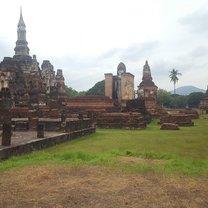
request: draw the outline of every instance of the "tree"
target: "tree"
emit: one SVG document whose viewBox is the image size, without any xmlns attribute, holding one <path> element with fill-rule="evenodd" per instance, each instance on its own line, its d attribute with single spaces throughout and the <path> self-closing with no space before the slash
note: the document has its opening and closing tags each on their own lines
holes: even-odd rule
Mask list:
<svg viewBox="0 0 208 208">
<path fill-rule="evenodd" d="M 177 71 L 179 70 L 177 70 L 173 68 L 170 72 L 169 76 L 170 80 L 170 81 L 174 83 L 174 94 L 176 94 L 176 88 L 175 90 L 176 81 L 177 83 L 179 79 L 178 78 L 179 75 L 183 75 Z"/>
<path fill-rule="evenodd" d="M 174 108 L 185 108 L 187 106 L 187 102 L 188 96 L 185 96 L 174 94 L 171 95 L 171 93 L 166 91 L 167 90 L 159 89 L 157 93 L 157 99 L 158 103 L 162 105 L 163 107 Z"/>
<path fill-rule="evenodd" d="M 172 96 L 171 94 L 171 99 L 170 108 L 185 108 L 187 105 L 187 96 L 177 95 L 178 94 L 173 94 Z"/>
<path fill-rule="evenodd" d="M 188 106 L 193 108 L 195 107 L 196 109 L 199 105 L 201 100 L 205 97 L 205 93 L 199 92 L 193 92 L 192 94 L 191 92 L 188 96 Z"/>
<path fill-rule="evenodd" d="M 67 96 L 67 97 L 71 98 L 79 96 L 81 96 L 85 95 L 85 91 L 83 91 L 79 92 L 74 89 L 71 87 L 69 87 L 65 85 L 65 92 Z"/>
<path fill-rule="evenodd" d="M 103 96 L 105 93 L 105 80 L 103 80 L 98 82 L 96 84 L 86 92 L 86 95 L 98 95 Z"/>
<path fill-rule="evenodd" d="M 171 93 L 163 89 L 159 89 L 157 92 L 157 102 L 161 105 L 165 107 L 170 107 L 171 99 Z"/>
</svg>

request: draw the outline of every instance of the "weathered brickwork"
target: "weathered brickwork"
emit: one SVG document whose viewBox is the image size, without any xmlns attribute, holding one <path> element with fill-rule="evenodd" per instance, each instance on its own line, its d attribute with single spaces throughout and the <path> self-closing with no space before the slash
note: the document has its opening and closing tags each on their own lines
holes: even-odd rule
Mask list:
<svg viewBox="0 0 208 208">
<path fill-rule="evenodd" d="M 59 97 L 63 97 L 65 95 L 64 86 L 64 78 L 61 69 L 58 69 L 56 74 L 52 65 L 49 60 L 44 60 L 41 69 L 35 55 L 31 56 L 30 57 L 28 43 L 26 39 L 26 28 L 21 11 L 19 20 L 17 28 L 17 38 L 15 50 L 15 55 L 12 57 L 5 57 L 0 64 L 0 95 L 6 92 L 10 93 L 12 101 L 12 107 L 30 107 L 42 105 L 47 105 L 47 98 L 52 95 L 56 97 L 56 101 Z"/>
<path fill-rule="evenodd" d="M 156 113 L 157 103 L 157 90 L 158 88 L 152 80 L 151 71 L 148 63 L 147 60 L 143 68 L 143 73 L 142 82 L 139 84 L 138 89 L 138 96 L 145 100 L 145 105 L 147 109 L 151 114 L 155 114 Z"/>
<path fill-rule="evenodd" d="M 117 70 L 117 75 L 113 76 L 114 75 L 110 73 L 106 73 L 105 76 L 105 96 L 108 96 L 109 98 L 114 100 L 115 104 L 122 106 L 123 102 L 125 106 L 125 101 L 129 100 L 134 99 L 134 75 L 133 75 L 130 73 L 126 72 L 126 66 L 122 62 L 118 65 Z"/>
</svg>

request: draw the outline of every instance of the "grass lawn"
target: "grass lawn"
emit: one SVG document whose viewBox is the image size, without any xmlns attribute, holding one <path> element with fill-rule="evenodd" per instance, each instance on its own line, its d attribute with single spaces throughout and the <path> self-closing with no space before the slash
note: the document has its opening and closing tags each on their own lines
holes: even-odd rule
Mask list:
<svg viewBox="0 0 208 208">
<path fill-rule="evenodd" d="M 191 127 L 185 127 L 178 131 L 162 131 L 156 121 L 152 122 L 145 130 L 132 130 L 100 129 L 94 134 L 29 154 L 9 159 L 0 163 L 0 207 L 20 207 L 24 208 L 33 207 L 39 207 L 43 208 L 54 207 L 66 207 L 75 208 L 82 207 L 89 208 L 93 207 L 102 208 L 110 208 L 114 207 L 125 208 L 152 207 L 156 208 L 167 207 L 192 207 L 201 208 L 208 207 L 208 139 L 208 119 L 201 118 L 200 120 L 195 120 L 195 126 Z"/>
<path fill-rule="evenodd" d="M 41 151 L 36 151 L 30 154 L 12 158 L 0 163 L 0 170 L 2 171 L 14 168 L 38 165 L 44 165 L 48 164 L 53 165 L 90 166 L 101 166 L 119 169 L 125 171 L 144 173 L 158 173 L 180 175 L 195 175 L 208 176 L 208 119 L 202 118 L 197 120 L 194 120 L 195 126 L 191 127 L 183 127 L 178 131 L 174 131 L 160 130 L 157 121 L 152 122 L 145 130 L 128 130 L 106 129 L 98 129 L 95 134 L 71 141 L 45 149 Z"/>
</svg>

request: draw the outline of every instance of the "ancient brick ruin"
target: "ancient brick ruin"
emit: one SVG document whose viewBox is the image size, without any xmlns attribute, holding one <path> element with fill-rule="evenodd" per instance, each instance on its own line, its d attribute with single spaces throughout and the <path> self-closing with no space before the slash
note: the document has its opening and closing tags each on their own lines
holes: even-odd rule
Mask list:
<svg viewBox="0 0 208 208">
<path fill-rule="evenodd" d="M 160 117 L 161 129 L 177 129 L 177 126 L 189 126 L 193 125 L 192 119 L 198 118 L 198 113 L 191 109 L 185 109 L 177 114 L 171 115 L 157 104 L 157 87 L 152 79 L 150 67 L 147 60 L 143 68 L 143 75 L 142 80 L 138 87 L 137 95 L 139 96 L 135 99 L 134 82 L 134 75 L 128 72 L 124 63 L 119 63 L 117 67 L 117 74 L 105 73 L 105 96 L 84 96 L 71 99 L 67 99 L 65 92 L 65 83 L 63 73 L 61 69 L 54 70 L 54 67 L 49 60 L 44 60 L 40 68 L 36 55 L 30 56 L 30 51 L 26 37 L 26 26 L 23 19 L 21 10 L 17 30 L 17 38 L 16 45 L 14 49 L 15 53 L 14 57 L 5 57 L 0 64 L 0 128 L 5 130 L 4 134 L 9 138 L 10 133 L 9 128 L 13 131 L 24 131 L 37 130 L 37 137 L 40 138 L 44 137 L 44 131 L 69 132 L 73 132 L 73 135 L 81 135 L 87 133 L 91 133 L 95 131 L 95 125 L 101 128 L 112 128 L 143 129 L 151 121 L 152 117 Z M 208 103 L 206 97 L 200 104 L 201 109 L 208 111 Z M 7 140 L 3 140 L 3 144 L 8 144 L 12 141 Z"/>
<path fill-rule="evenodd" d="M 78 113 L 73 117 L 67 105 L 67 98 L 65 94 L 65 86 L 64 77 L 61 69 L 57 69 L 56 73 L 53 66 L 49 60 L 44 60 L 40 67 L 35 55 L 30 56 L 28 44 L 26 37 L 26 29 L 21 10 L 19 21 L 17 27 L 17 38 L 16 45 L 14 49 L 15 53 L 14 57 L 5 57 L 0 64 L 0 109 L 1 113 L 0 118 L 0 129 L 9 129 L 2 134 L 10 135 L 9 126 L 12 131 L 25 131 L 38 130 L 37 135 L 39 137 L 43 136 L 40 129 L 44 126 L 44 131 L 56 131 L 67 132 L 72 131 L 79 132 L 83 132 L 87 133 L 87 128 L 89 133 L 94 131 L 92 120 L 88 118 L 83 118 L 82 113 Z M 5 145 L 8 142 L 3 139 L 2 141 Z M 77 133 L 77 135 L 82 135 L 82 133 Z"/>
<path fill-rule="evenodd" d="M 179 130 L 179 125 L 174 123 L 162 123 L 160 129 L 161 130 Z"/>
<path fill-rule="evenodd" d="M 140 113 L 133 113 L 127 112 L 129 113 L 121 112 L 122 113 L 117 112 L 113 112 L 111 113 L 102 113 L 97 119 L 97 126 L 101 128 L 117 128 L 122 129 L 120 128 L 129 129 L 144 129 L 146 126 L 146 122 L 144 119 L 143 115 Z"/>
<path fill-rule="evenodd" d="M 142 129 L 146 127 L 146 123 L 150 120 L 143 101 L 139 102 L 134 96 L 134 76 L 130 73 L 126 72 L 126 66 L 121 62 L 117 68 L 117 76 L 110 73 L 105 74 L 105 96 L 83 96 L 70 99 L 67 102 L 67 106 L 70 110 L 70 112 L 76 112 L 78 113 L 83 112 L 87 113 L 90 118 L 92 118 L 97 126 L 103 128 L 119 128 L 138 129 Z M 129 102 L 130 101 L 134 102 L 134 107 L 130 107 Z"/>
<path fill-rule="evenodd" d="M 105 96 L 107 96 L 111 99 L 113 100 L 116 105 L 125 106 L 126 101 L 129 100 L 134 99 L 134 75 L 133 75 L 130 73 L 126 72 L 126 66 L 122 62 L 118 65 L 117 70 L 117 75 L 113 75 L 112 73 L 106 73 L 105 76 Z"/>
<path fill-rule="evenodd" d="M 29 107 L 42 106 L 47 105 L 48 98 L 53 97 L 57 100 L 65 96 L 64 91 L 64 78 L 61 69 L 58 69 L 56 75 L 53 66 L 48 59 L 42 62 L 41 69 L 35 55 L 31 56 L 30 57 L 28 43 L 26 39 L 26 26 L 23 20 L 22 11 L 21 11 L 19 20 L 17 28 L 17 38 L 15 50 L 15 55 L 12 57 L 5 57 L 3 61 L 0 64 L 0 92 L 2 93 L 8 91 L 11 97 L 12 103 L 11 102 L 12 107 Z"/>
<path fill-rule="evenodd" d="M 192 126 L 194 125 L 194 121 L 193 123 L 191 116 L 183 114 L 171 114 L 163 116 L 160 119 L 160 124 L 167 123 L 169 123 L 170 125 L 170 123 L 179 125 L 180 126 Z"/>
<path fill-rule="evenodd" d="M 108 96 L 112 101 L 114 105 L 114 108 L 108 109 L 106 113 L 99 115 L 97 119 L 97 123 L 98 127 L 107 128 L 121 128 L 138 129 L 142 129 L 146 127 L 146 123 L 149 122 L 148 113 L 146 109 L 145 105 L 143 105 L 143 100 L 135 99 L 134 84 L 134 75 L 126 71 L 126 66 L 121 61 L 117 68 L 117 75 L 113 75 L 112 73 L 105 73 L 105 96 Z"/>
<path fill-rule="evenodd" d="M 81 97 L 76 97 L 68 100 L 67 103 L 68 108 L 69 108 L 74 112 L 81 112 L 83 111 L 88 112 L 92 112 L 97 113 L 104 112 L 107 110 L 105 109 L 113 108 L 114 106 L 113 100 L 106 96 L 79 96 Z"/>
<path fill-rule="evenodd" d="M 145 105 L 147 109 L 150 113 L 154 115 L 156 113 L 157 113 L 156 109 L 158 108 L 157 103 L 157 90 L 158 88 L 152 80 L 151 72 L 150 67 L 148 63 L 148 61 L 146 61 L 144 66 L 143 67 L 143 73 L 142 82 L 139 84 L 138 89 L 138 97 L 144 99 Z"/>
<path fill-rule="evenodd" d="M 187 108 L 179 110 L 179 113 L 182 114 L 188 115 L 191 119 L 198 119 L 199 117 L 199 112 L 198 114 L 197 110 L 190 108 Z"/>
</svg>

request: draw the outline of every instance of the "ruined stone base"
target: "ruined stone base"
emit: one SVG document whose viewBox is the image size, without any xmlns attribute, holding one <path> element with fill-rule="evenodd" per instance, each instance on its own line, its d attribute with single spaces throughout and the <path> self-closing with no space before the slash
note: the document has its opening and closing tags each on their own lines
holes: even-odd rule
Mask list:
<svg viewBox="0 0 208 208">
<path fill-rule="evenodd" d="M 113 112 L 115 113 L 104 113 L 100 115 L 97 119 L 97 127 L 102 128 L 118 128 L 123 129 L 121 128 L 130 129 L 144 129 L 146 126 L 146 122 L 144 119 L 144 118 L 141 113 L 117 113 Z"/>
<path fill-rule="evenodd" d="M 167 123 L 171 123 L 176 124 L 180 126 L 193 126 L 194 124 L 194 123 L 189 115 L 181 114 L 174 114 L 176 115 L 172 114 L 174 115 L 170 115 L 162 116 L 160 119 L 160 124 Z"/>
<path fill-rule="evenodd" d="M 181 113 L 188 115 L 191 119 L 199 119 L 199 114 L 196 110 L 189 108 L 185 108 L 187 109 L 183 109 L 178 112 Z"/>
<path fill-rule="evenodd" d="M 0 151 L 0 160 L 10 158 L 8 157 L 20 155 L 31 152 L 35 150 L 39 150 L 50 146 L 74 139 L 79 137 L 84 136 L 88 134 L 95 133 L 96 129 L 93 127 L 89 127 L 91 128 L 82 129 L 80 130 L 67 133 L 62 133 L 56 136 L 49 137 L 45 138 L 42 138 L 32 139 L 23 143 L 5 147 L 2 148 L 1 146 Z"/>
<path fill-rule="evenodd" d="M 179 126 L 177 124 L 169 123 L 163 123 L 160 128 L 160 130 L 179 130 Z"/>
</svg>

